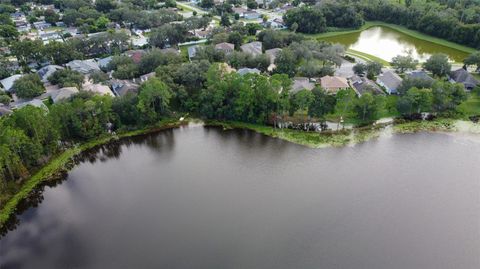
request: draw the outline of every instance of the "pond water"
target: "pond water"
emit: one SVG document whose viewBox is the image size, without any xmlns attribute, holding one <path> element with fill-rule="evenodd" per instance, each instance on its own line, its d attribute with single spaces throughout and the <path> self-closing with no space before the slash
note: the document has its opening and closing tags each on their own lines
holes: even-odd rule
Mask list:
<svg viewBox="0 0 480 269">
<path fill-rule="evenodd" d="M 365 30 L 360 32 L 322 38 L 323 40 L 344 45 L 347 48 L 373 55 L 382 59 L 389 61 L 394 57 L 398 55 L 406 55 L 410 52 L 414 58 L 422 62 L 429 58 L 432 54 L 439 53 L 443 53 L 448 55 L 450 59 L 456 62 L 462 62 L 468 55 L 468 53 L 458 50 L 440 45 L 430 42 L 418 39 L 402 33 L 390 28 L 377 26 Z"/>
<path fill-rule="evenodd" d="M 35 198 L 37 206 L 29 208 L 18 217 L 19 225 L 0 239 L 0 268 L 234 268 L 325 268 L 360 269 L 451 268 L 480 269 L 480 177 L 478 173 L 480 142 L 472 138 L 439 134 L 394 135 L 351 147 L 324 149 L 312 149 L 243 130 L 228 130 L 191 126 L 127 140 L 90 152 L 69 174 L 67 178 L 53 187 L 47 187 Z"/>
</svg>

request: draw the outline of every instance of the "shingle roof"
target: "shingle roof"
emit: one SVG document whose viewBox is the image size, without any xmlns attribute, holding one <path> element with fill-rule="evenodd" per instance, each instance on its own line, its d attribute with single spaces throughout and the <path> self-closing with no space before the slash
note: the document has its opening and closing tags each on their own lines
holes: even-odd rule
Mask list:
<svg viewBox="0 0 480 269">
<path fill-rule="evenodd" d="M 74 60 L 66 64 L 66 66 L 70 68 L 70 69 L 84 74 L 88 74 L 94 71 L 99 71 L 100 69 L 96 61 L 92 59 L 87 59 L 89 60 Z"/>
<path fill-rule="evenodd" d="M 462 68 L 459 69 L 454 71 L 453 71 L 450 76 L 455 82 L 464 84 L 466 89 L 471 89 L 478 85 L 480 85 L 480 82 L 473 77 L 468 71 Z"/>
<path fill-rule="evenodd" d="M 326 91 L 331 93 L 335 93 L 339 90 L 349 88 L 348 82 L 347 82 L 346 78 L 335 76 L 325 76 L 320 79 L 321 81 L 321 87 L 326 90 Z"/>
<path fill-rule="evenodd" d="M 315 87 L 315 84 L 311 82 L 310 81 L 308 78 L 304 77 L 297 77 L 293 79 L 293 83 L 291 92 L 294 93 L 295 93 L 304 89 L 311 90 Z"/>
<path fill-rule="evenodd" d="M 241 50 L 246 53 L 248 53 L 254 56 L 256 56 L 262 54 L 262 43 L 258 41 L 256 41 L 254 42 L 248 43 L 241 46 Z"/>
<path fill-rule="evenodd" d="M 433 78 L 428 75 L 425 71 L 416 70 L 406 74 L 408 77 L 416 79 L 422 79 L 426 80 L 433 81 Z"/>
<path fill-rule="evenodd" d="M 56 65 L 48 65 L 44 67 L 43 67 L 37 71 L 37 73 L 40 77 L 42 82 L 47 82 L 49 77 L 56 71 L 59 70 L 64 69 L 63 67 Z"/>
<path fill-rule="evenodd" d="M 16 74 L 9 77 L 5 78 L 1 80 L 0 81 L 0 82 L 3 86 L 5 90 L 5 91 L 9 92 L 12 88 L 15 81 L 23 76 L 24 75 L 18 74 Z"/>
<path fill-rule="evenodd" d="M 65 87 L 56 91 L 51 94 L 51 97 L 54 103 L 58 103 L 59 102 L 67 99 L 71 97 L 79 92 L 77 88 L 73 87 Z"/>
<path fill-rule="evenodd" d="M 238 69 L 237 73 L 243 76 L 243 75 L 253 73 L 259 74 L 260 72 L 260 70 L 256 68 L 240 68 L 242 69 Z"/>
<path fill-rule="evenodd" d="M 400 85 L 402 81 L 402 79 L 395 73 L 391 71 L 387 71 L 385 72 L 379 76 L 378 75 L 378 80 L 382 82 L 384 85 L 390 89 L 392 89 L 396 90 Z"/>
</svg>

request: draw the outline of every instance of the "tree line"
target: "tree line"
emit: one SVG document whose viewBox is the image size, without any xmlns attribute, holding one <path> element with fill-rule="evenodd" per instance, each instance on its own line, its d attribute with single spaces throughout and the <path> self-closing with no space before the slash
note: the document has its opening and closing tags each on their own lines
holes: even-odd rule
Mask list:
<svg viewBox="0 0 480 269">
<path fill-rule="evenodd" d="M 313 6 L 307 5 L 289 10 L 284 16 L 284 21 L 290 29 L 304 33 L 320 33 L 328 31 L 332 28 L 358 28 L 362 26 L 365 20 L 370 21 L 380 21 L 404 26 L 410 29 L 417 30 L 423 33 L 475 48 L 480 48 L 480 13 L 479 2 L 474 0 L 456 1 L 413 1 L 355 0 L 341 0 L 339 1 L 322 1 Z"/>
</svg>

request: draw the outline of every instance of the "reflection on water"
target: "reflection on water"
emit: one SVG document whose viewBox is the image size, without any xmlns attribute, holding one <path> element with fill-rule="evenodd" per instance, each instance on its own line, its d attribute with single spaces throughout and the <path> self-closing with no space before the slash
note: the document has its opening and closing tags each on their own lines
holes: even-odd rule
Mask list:
<svg viewBox="0 0 480 269">
<path fill-rule="evenodd" d="M 410 52 L 414 58 L 419 60 L 422 62 L 429 58 L 432 54 L 439 53 L 447 54 L 454 62 L 462 62 L 464 58 L 469 54 L 458 50 L 415 38 L 387 27 L 373 27 L 361 32 L 323 38 L 322 39 L 335 43 L 339 43 L 344 45 L 348 48 L 376 56 L 382 59 L 389 61 L 394 57 L 398 55 L 406 55 Z"/>
<path fill-rule="evenodd" d="M 24 205 L 24 211 L 12 224 L 11 229 L 0 241 L 0 268 L 310 268 L 399 268 L 480 268 L 480 195 L 480 178 L 473 171 L 478 166 L 480 142 L 462 137 L 435 134 L 394 135 L 352 147 L 323 149 L 311 149 L 243 130 L 223 131 L 217 128 L 185 127 L 148 136 L 131 138 L 97 148 L 81 156 L 76 167 L 67 176 L 39 189 Z"/>
</svg>

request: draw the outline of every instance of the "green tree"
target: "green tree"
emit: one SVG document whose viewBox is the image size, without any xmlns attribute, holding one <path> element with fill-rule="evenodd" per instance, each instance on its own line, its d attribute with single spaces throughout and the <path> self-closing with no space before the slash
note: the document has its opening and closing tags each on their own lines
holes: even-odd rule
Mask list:
<svg viewBox="0 0 480 269">
<path fill-rule="evenodd" d="M 477 66 L 476 67 L 476 71 L 479 72 L 480 72 L 480 51 L 470 54 L 464 61 L 464 64 L 468 66 L 473 65 Z"/>
<path fill-rule="evenodd" d="M 414 70 L 418 64 L 418 60 L 415 60 L 411 55 L 401 56 L 403 55 L 399 55 L 392 58 L 392 60 L 391 65 L 395 68 L 397 72 L 402 73 L 403 73 L 408 70 Z"/>
<path fill-rule="evenodd" d="M 60 15 L 56 13 L 53 9 L 48 9 L 44 11 L 45 22 L 52 24 L 54 24 L 59 21 L 60 17 Z"/>
<path fill-rule="evenodd" d="M 314 94 L 309 90 L 304 89 L 294 94 L 293 99 L 293 103 L 295 108 L 301 111 L 307 111 L 309 107 L 312 103 L 314 100 Z"/>
<path fill-rule="evenodd" d="M 49 82 L 60 87 L 76 87 L 80 89 L 83 84 L 84 80 L 84 75 L 76 71 L 68 69 L 62 69 L 54 72 L 48 79 Z"/>
<path fill-rule="evenodd" d="M 327 94 L 323 89 L 319 87 L 315 87 L 312 91 L 313 97 L 314 97 L 312 102 L 309 106 L 308 109 L 308 115 L 319 118 L 323 118 L 324 116 L 325 115 L 334 111 L 335 107 L 336 100 L 334 96 Z"/>
<path fill-rule="evenodd" d="M 227 27 L 231 26 L 231 22 L 227 13 L 224 13 L 221 17 L 220 25 L 226 27 Z"/>
<path fill-rule="evenodd" d="M 432 97 L 432 91 L 429 89 L 419 89 L 414 87 L 408 90 L 402 97 L 398 99 L 397 106 L 397 110 L 403 115 L 407 115 L 418 114 L 418 113 L 431 111 L 433 95 Z"/>
<path fill-rule="evenodd" d="M 424 68 L 432 73 L 434 76 L 441 77 L 445 76 L 450 73 L 451 69 L 451 65 L 449 62 L 448 56 L 444 54 L 438 53 L 440 54 L 435 54 L 430 57 L 423 65 Z"/>
<path fill-rule="evenodd" d="M 379 104 L 383 101 L 379 98 L 374 96 L 370 93 L 364 93 L 363 95 L 356 100 L 354 106 L 354 110 L 358 119 L 362 120 L 364 122 L 368 122 L 373 120 L 376 118 L 378 110 L 379 110 Z"/>
<path fill-rule="evenodd" d="M 166 115 L 169 110 L 169 105 L 172 94 L 166 85 L 161 81 L 155 78 L 152 78 L 141 85 L 138 99 L 139 99 L 137 106 L 138 110 L 144 115 L 146 122 L 153 123 L 158 120 L 162 116 Z"/>
<path fill-rule="evenodd" d="M 6 40 L 13 40 L 18 38 L 19 34 L 19 33 L 15 27 L 11 25 L 0 25 L 0 37 L 2 37 Z"/>
<path fill-rule="evenodd" d="M 15 81 L 13 85 L 13 89 L 17 96 L 21 98 L 33 98 L 38 96 L 45 92 L 45 89 L 38 74 L 27 74 L 20 78 Z"/>
<path fill-rule="evenodd" d="M 379 75 L 381 73 L 382 67 L 383 67 L 381 63 L 373 61 L 366 63 L 366 68 L 367 78 L 372 79 L 374 79 L 374 77 Z"/>
<path fill-rule="evenodd" d="M 275 73 L 284 74 L 289 75 L 287 76 L 291 77 L 295 76 L 296 72 L 296 60 L 295 56 L 291 50 L 287 48 L 281 51 L 276 58 L 275 61 L 276 66 Z"/>
</svg>

